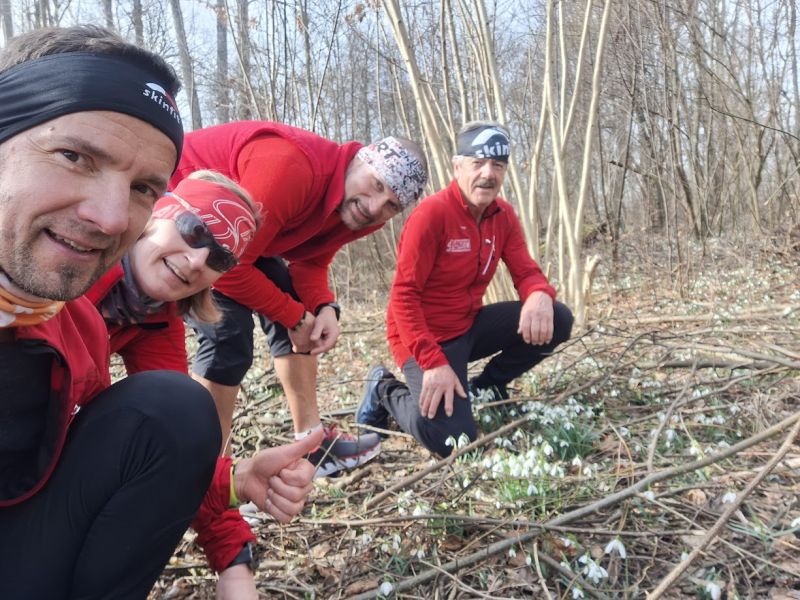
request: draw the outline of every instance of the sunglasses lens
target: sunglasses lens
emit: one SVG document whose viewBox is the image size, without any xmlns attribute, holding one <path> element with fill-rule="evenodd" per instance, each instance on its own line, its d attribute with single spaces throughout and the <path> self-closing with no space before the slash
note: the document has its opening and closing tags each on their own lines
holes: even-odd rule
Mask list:
<svg viewBox="0 0 800 600">
<path fill-rule="evenodd" d="M 209 253 L 205 263 L 213 270 L 224 273 L 238 264 L 238 260 L 233 253 L 219 245 L 200 218 L 191 212 L 187 211 L 175 217 L 175 224 L 184 242 L 192 248 L 209 248 Z"/>
<path fill-rule="evenodd" d="M 223 273 L 228 271 L 238 264 L 238 260 L 233 253 L 217 245 L 211 248 L 206 263 L 211 269 Z"/>
</svg>

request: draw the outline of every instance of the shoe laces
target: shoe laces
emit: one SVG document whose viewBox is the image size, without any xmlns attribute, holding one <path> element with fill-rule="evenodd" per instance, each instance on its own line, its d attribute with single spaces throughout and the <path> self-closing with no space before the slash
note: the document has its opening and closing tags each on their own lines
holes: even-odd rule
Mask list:
<svg viewBox="0 0 800 600">
<path fill-rule="evenodd" d="M 323 425 L 324 437 L 325 440 L 333 441 L 337 439 L 346 440 L 355 440 L 354 436 L 346 433 L 339 430 L 337 424 L 333 424 L 329 425 Z"/>
</svg>

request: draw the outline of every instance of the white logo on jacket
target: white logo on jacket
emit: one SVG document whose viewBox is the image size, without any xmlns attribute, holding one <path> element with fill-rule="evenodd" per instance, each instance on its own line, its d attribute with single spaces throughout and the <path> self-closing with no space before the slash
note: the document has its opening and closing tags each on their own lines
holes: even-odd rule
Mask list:
<svg viewBox="0 0 800 600">
<path fill-rule="evenodd" d="M 447 241 L 446 251 L 449 253 L 458 253 L 469 252 L 471 249 L 471 243 L 469 237 L 464 239 L 452 239 Z"/>
</svg>

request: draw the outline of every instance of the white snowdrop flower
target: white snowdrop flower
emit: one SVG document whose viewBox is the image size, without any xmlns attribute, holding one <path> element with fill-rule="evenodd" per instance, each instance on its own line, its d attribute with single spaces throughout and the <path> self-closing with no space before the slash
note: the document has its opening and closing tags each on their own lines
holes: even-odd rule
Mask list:
<svg viewBox="0 0 800 600">
<path fill-rule="evenodd" d="M 653 491 L 652 490 L 648 490 L 643 493 L 643 495 L 647 500 L 654 501 L 655 499 L 655 495 Z"/>
<path fill-rule="evenodd" d="M 575 600 L 581 599 L 585 597 L 584 593 L 581 589 L 577 587 L 573 587 L 572 590 L 572 599 Z"/>
<path fill-rule="evenodd" d="M 553 453 L 553 449 L 548 442 L 544 442 L 542 446 L 542 449 L 544 453 L 547 457 L 551 456 Z"/>
<path fill-rule="evenodd" d="M 570 422 L 566 421 L 563 425 L 564 430 L 567 431 L 574 429 L 574 425 Z"/>
<path fill-rule="evenodd" d="M 455 447 L 456 443 L 455 438 L 452 436 L 448 436 L 446 440 L 445 441 L 445 445 L 451 447 Z"/>
<path fill-rule="evenodd" d="M 735 492 L 729 491 L 722 496 L 722 503 L 733 503 L 735 502 L 737 498 L 737 494 Z"/>
<path fill-rule="evenodd" d="M 731 406 L 729 408 L 729 412 L 733 415 L 734 415 L 740 412 L 740 408 L 735 404 L 731 404 Z"/>
<path fill-rule="evenodd" d="M 528 554 L 526 554 L 525 562 L 527 566 L 531 566 L 532 562 L 532 559 L 530 555 Z"/>
<path fill-rule="evenodd" d="M 484 423 L 490 423 L 491 421 L 491 417 L 488 413 L 484 413 L 482 419 Z"/>
<path fill-rule="evenodd" d="M 380 586 L 380 591 L 381 595 L 385 596 L 389 596 L 394 591 L 394 587 L 392 583 L 387 581 L 383 581 Z"/>
<path fill-rule="evenodd" d="M 560 540 L 563 545 L 568 548 L 569 547 L 573 547 L 575 546 L 574 542 L 570 539 L 569 538 L 561 537 Z"/>
<path fill-rule="evenodd" d="M 384 553 L 389 553 L 389 544 L 387 543 L 383 543 L 381 546 L 381 551 Z"/>
<path fill-rule="evenodd" d="M 365 533 L 361 535 L 360 541 L 362 545 L 367 545 L 371 543 L 372 539 L 372 535 L 368 534 L 369 533 Z"/>
<path fill-rule="evenodd" d="M 626 549 L 621 541 L 618 537 L 611 540 L 605 547 L 604 552 L 606 555 L 610 555 L 616 551 L 620 558 L 625 559 L 627 558 Z"/>
<path fill-rule="evenodd" d="M 688 560 L 689 556 L 689 554 L 685 551 L 681 553 L 681 560 L 682 562 Z"/>
<path fill-rule="evenodd" d="M 496 509 L 500 509 L 501 507 L 501 503 L 498 501 L 496 501 L 495 504 Z"/>
<path fill-rule="evenodd" d="M 579 456 L 575 456 L 571 462 L 572 466 L 578 467 L 582 466 L 582 462 Z"/>
<path fill-rule="evenodd" d="M 476 488 L 473 494 L 473 495 L 476 500 L 480 500 L 482 498 L 482 494 L 480 489 Z"/>
<path fill-rule="evenodd" d="M 508 553 L 509 557 L 513 558 L 516 557 L 516 551 L 512 546 L 510 549 L 509 547 Z"/>
<path fill-rule="evenodd" d="M 419 516 L 425 514 L 425 511 L 422 506 L 418 505 L 414 508 L 412 515 L 413 513 L 413 516 Z"/>
<path fill-rule="evenodd" d="M 608 575 L 607 571 L 593 560 L 589 555 L 585 554 L 578 559 L 584 566 L 581 572 L 584 575 L 595 584 L 599 583 L 602 579 L 606 579 Z"/>
<path fill-rule="evenodd" d="M 415 556 L 416 554 L 417 559 L 421 560 L 421 559 L 425 558 L 425 553 L 423 548 L 418 548 L 416 551 Z"/>
<path fill-rule="evenodd" d="M 705 589 L 708 594 L 712 600 L 719 600 L 721 597 L 721 588 L 717 583 L 712 581 L 708 581 L 705 585 Z"/>
<path fill-rule="evenodd" d="M 531 496 L 534 495 L 538 495 L 539 491 L 536 485 L 532 483 L 528 485 L 527 491 L 527 495 Z"/>
<path fill-rule="evenodd" d="M 796 517 L 790 524 L 790 528 L 795 528 L 800 526 L 800 517 Z"/>
</svg>

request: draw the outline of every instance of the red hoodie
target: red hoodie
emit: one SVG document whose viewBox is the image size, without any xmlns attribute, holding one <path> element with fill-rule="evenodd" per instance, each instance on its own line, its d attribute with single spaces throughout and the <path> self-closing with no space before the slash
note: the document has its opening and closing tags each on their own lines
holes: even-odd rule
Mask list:
<svg viewBox="0 0 800 600">
<path fill-rule="evenodd" d="M 353 232 L 342 223 L 337 210 L 344 197 L 345 171 L 361 145 L 355 141 L 340 145 L 304 130 L 271 122 L 247 121 L 221 125 L 187 133 L 180 165 L 170 183 L 172 188 L 192 172 L 199 169 L 214 169 L 238 182 L 260 204 L 261 226 L 236 267 L 221 277 L 213 287 L 232 299 L 288 327 L 295 326 L 305 310 L 315 312 L 318 307 L 335 299 L 328 286 L 328 267 L 335 254 L 343 245 L 378 230 L 381 225 Z M 287 260 L 293 285 L 303 303 L 298 303 L 281 290 L 252 264 L 260 257 L 281 257 Z"/>
<path fill-rule="evenodd" d="M 396 273 L 392 285 L 387 313 L 387 335 L 393 356 L 400 368 L 412 355 L 423 370 L 448 364 L 439 344 L 464 334 L 471 326 L 482 304 L 482 299 L 501 258 L 509 269 L 514 285 L 522 302 L 534 291 L 543 291 L 555 299 L 555 291 L 528 252 L 521 226 L 512 206 L 499 197 L 486 208 L 479 224 L 469 211 L 455 179 L 447 188 L 423 200 L 411 214 L 404 226 L 399 243 Z"/>
</svg>

